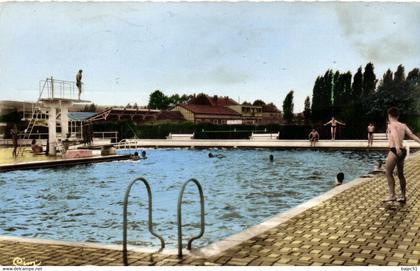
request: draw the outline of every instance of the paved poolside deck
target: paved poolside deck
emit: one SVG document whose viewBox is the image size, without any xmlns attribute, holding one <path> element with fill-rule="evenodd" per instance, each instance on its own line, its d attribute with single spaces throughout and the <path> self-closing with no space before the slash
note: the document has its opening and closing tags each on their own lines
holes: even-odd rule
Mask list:
<svg viewBox="0 0 420 271">
<path fill-rule="evenodd" d="M 258 139 L 254 140 L 244 139 L 239 139 L 235 140 L 231 139 L 216 140 L 212 139 L 130 139 L 128 142 L 114 145 L 122 149 L 127 148 L 142 148 L 146 147 L 159 148 L 170 148 L 174 147 L 195 148 L 265 148 L 292 149 L 318 149 L 353 150 L 384 150 L 389 148 L 389 144 L 387 140 L 374 140 L 372 147 L 368 147 L 367 140 L 321 140 L 317 142 L 315 147 L 311 147 L 309 140 L 296 140 L 274 139 Z M 404 140 L 404 145 L 412 150 L 416 149 L 420 149 L 420 144 L 412 140 Z"/>
<path fill-rule="evenodd" d="M 386 196 L 386 180 L 384 175 L 378 175 L 347 186 L 339 187 L 337 193 L 313 206 L 291 216 L 280 224 L 271 225 L 269 229 L 233 246 L 219 247 L 220 252 L 199 258 L 188 256 L 179 261 L 175 255 L 130 251 L 129 256 L 129 265 L 136 265 L 260 265 L 416 265 L 420 265 L 420 153 L 416 153 L 409 158 L 406 164 L 407 190 L 407 201 L 405 205 L 397 203 L 385 204 L 380 201 Z M 11 265 L 16 257 L 25 258 L 25 261 L 35 261 L 43 265 L 122 265 L 121 248 L 116 246 L 100 246 L 84 244 L 75 244 L 0 236 L 0 265 Z"/>
<path fill-rule="evenodd" d="M 84 164 L 95 163 L 110 161 L 129 160 L 131 156 L 129 155 L 109 155 L 105 156 L 97 156 L 77 158 L 67 158 L 69 159 L 58 158 L 51 160 L 46 160 L 25 162 L 5 164 L 0 164 L 0 172 L 4 172 L 18 170 L 25 170 L 47 168 L 51 168 L 71 166 Z"/>
</svg>

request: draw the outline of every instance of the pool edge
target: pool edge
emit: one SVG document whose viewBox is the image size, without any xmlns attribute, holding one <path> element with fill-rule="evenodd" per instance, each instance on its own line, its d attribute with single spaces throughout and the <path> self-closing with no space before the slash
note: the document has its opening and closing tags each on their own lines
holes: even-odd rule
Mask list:
<svg viewBox="0 0 420 271">
<path fill-rule="evenodd" d="M 312 208 L 333 197 L 351 188 L 362 184 L 372 180 L 377 176 L 374 175 L 366 178 L 359 177 L 351 181 L 340 186 L 335 187 L 328 191 L 320 195 L 286 211 L 271 217 L 261 223 L 256 225 L 236 234 L 230 236 L 226 238 L 208 245 L 202 248 L 193 250 L 191 255 L 195 257 L 211 257 L 221 253 L 254 237 L 276 227 L 281 224 L 311 208 Z"/>
<path fill-rule="evenodd" d="M 199 258 L 215 256 L 260 234 L 272 229 L 307 210 L 316 206 L 336 196 L 345 191 L 354 187 L 365 183 L 371 181 L 380 174 L 364 178 L 360 176 L 340 186 L 334 188 L 322 194 L 286 211 L 273 216 L 262 222 L 243 231 L 228 237 L 219 241 L 214 242 L 204 247 L 190 251 L 186 250 L 186 255 Z M 108 249 L 118 251 L 122 251 L 122 245 L 84 242 L 62 241 L 57 240 L 10 236 L 6 235 L 0 235 L 0 241 L 24 242 L 29 243 L 63 245 L 76 247 L 97 248 Z M 128 250 L 133 252 L 156 253 L 158 249 L 129 245 Z M 177 249 L 165 249 L 159 254 L 168 255 L 177 255 Z M 420 156 L 420 152 L 416 152 L 406 159 L 410 160 L 417 156 Z"/>
</svg>

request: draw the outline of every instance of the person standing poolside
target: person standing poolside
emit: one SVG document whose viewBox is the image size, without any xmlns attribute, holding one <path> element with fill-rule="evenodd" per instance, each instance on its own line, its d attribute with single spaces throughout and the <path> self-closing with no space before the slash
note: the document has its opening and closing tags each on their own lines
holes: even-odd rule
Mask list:
<svg viewBox="0 0 420 271">
<path fill-rule="evenodd" d="M 345 123 L 339 122 L 339 121 L 334 118 L 336 117 L 332 117 L 332 119 L 328 122 L 323 125 L 326 126 L 329 124 L 331 124 L 331 139 L 335 141 L 336 135 L 337 126 L 340 124 L 341 125 L 346 125 Z"/>
<path fill-rule="evenodd" d="M 398 121 L 400 113 L 399 109 L 395 107 L 390 107 L 387 112 L 388 122 L 388 139 L 390 151 L 389 152 L 386 161 L 386 175 L 388 183 L 389 194 L 388 198 L 382 200 L 385 202 L 389 202 L 397 200 L 398 202 L 405 203 L 406 201 L 406 180 L 404 174 L 404 160 L 406 156 L 407 152 L 403 145 L 403 141 L 405 136 L 407 136 L 412 139 L 419 143 L 420 143 L 420 138 L 413 134 L 411 130 L 407 126 L 407 125 Z M 395 195 L 395 181 L 393 176 L 393 172 L 396 165 L 397 169 L 397 173 L 399 180 L 401 192 L 401 197 L 397 199 Z"/>
<path fill-rule="evenodd" d="M 370 122 L 367 128 L 368 134 L 368 147 L 371 147 L 373 144 L 373 133 L 375 129 L 375 127 L 372 122 Z"/>
<path fill-rule="evenodd" d="M 16 124 L 14 124 L 13 127 L 10 132 L 12 132 L 11 133 L 13 148 L 12 156 L 15 158 L 17 157 L 18 139 L 18 130 Z"/>
<path fill-rule="evenodd" d="M 314 147 L 316 143 L 319 139 L 319 133 L 314 129 L 313 128 L 309 135 L 309 139 L 310 141 L 311 147 Z"/>
<path fill-rule="evenodd" d="M 79 71 L 76 76 L 76 85 L 78 89 L 78 98 L 80 101 L 80 98 L 82 90 L 82 72 L 84 71 L 80 70 Z"/>
</svg>

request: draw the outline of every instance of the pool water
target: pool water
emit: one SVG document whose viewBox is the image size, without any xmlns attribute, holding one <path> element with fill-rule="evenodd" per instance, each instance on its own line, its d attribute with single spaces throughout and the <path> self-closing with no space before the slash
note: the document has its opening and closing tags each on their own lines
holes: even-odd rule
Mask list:
<svg viewBox="0 0 420 271">
<path fill-rule="evenodd" d="M 345 175 L 345 183 L 372 170 L 378 159 L 386 159 L 382 152 L 318 151 L 307 150 L 291 151 L 277 151 L 265 149 L 231 150 L 149 149 L 147 160 L 109 162 L 54 169 L 44 169 L 3 173 L 0 176 L 0 205 L 2 209 L 0 213 L 0 235 L 6 235 L 59 240 L 121 244 L 122 236 L 122 214 L 124 194 L 129 183 L 137 177 L 143 176 L 150 182 L 153 196 L 153 216 L 156 232 L 164 238 L 169 248 L 176 248 L 176 211 L 178 195 L 183 183 L 191 178 L 195 178 L 202 183 L 205 195 L 206 227 L 204 237 L 193 242 L 194 247 L 201 247 L 239 232 L 262 222 L 272 216 L 285 211 L 333 188 L 336 174 L 342 171 Z M 147 194 L 143 184 L 138 182 L 132 189 L 129 208 L 129 224 L 128 239 L 130 244 L 151 247 L 158 247 L 160 242 L 147 231 Z M 184 239 L 199 234 L 199 197 L 195 186 L 191 183 L 187 188 L 184 197 L 183 209 Z M 208 158 L 209 152 L 225 155 L 225 158 Z M 269 159 L 270 153 L 275 157 L 273 163 Z"/>
</svg>

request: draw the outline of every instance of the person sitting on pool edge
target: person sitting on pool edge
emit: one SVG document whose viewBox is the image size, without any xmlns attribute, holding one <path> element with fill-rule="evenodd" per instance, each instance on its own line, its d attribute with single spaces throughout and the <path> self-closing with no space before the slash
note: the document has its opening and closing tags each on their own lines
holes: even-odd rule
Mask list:
<svg viewBox="0 0 420 271">
<path fill-rule="evenodd" d="M 34 154 L 38 154 L 42 153 L 42 146 L 41 146 L 37 144 L 36 145 L 36 141 L 34 138 L 31 143 L 31 147 L 32 151 Z"/>
<path fill-rule="evenodd" d="M 342 185 L 342 184 L 344 180 L 344 173 L 340 172 L 339 172 L 336 177 L 335 187 L 336 186 Z"/>
<path fill-rule="evenodd" d="M 309 135 L 309 139 L 310 141 L 311 147 L 314 147 L 316 143 L 319 139 L 319 133 L 315 130 L 317 129 L 312 129 L 312 130 Z"/>
</svg>

